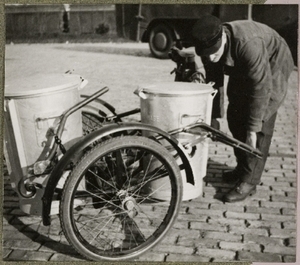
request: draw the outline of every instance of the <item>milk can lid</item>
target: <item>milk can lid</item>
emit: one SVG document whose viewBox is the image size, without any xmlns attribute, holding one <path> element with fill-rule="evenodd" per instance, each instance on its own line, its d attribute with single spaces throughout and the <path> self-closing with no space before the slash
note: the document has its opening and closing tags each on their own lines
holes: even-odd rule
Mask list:
<svg viewBox="0 0 300 265">
<path fill-rule="evenodd" d="M 73 88 L 77 86 L 81 83 L 81 79 L 79 75 L 69 74 L 40 74 L 24 77 L 12 77 L 5 80 L 5 88 L 4 93 L 5 97 L 12 97 L 10 98 L 19 97 L 30 97 L 39 95 L 67 90 Z"/>
<path fill-rule="evenodd" d="M 160 83 L 152 85 L 144 86 L 140 86 L 141 90 L 145 93 L 158 95 L 163 96 L 172 96 L 189 95 L 193 95 L 209 93 L 213 92 L 214 90 L 211 84 L 192 83 L 184 82 L 163 82 L 165 83 Z"/>
</svg>

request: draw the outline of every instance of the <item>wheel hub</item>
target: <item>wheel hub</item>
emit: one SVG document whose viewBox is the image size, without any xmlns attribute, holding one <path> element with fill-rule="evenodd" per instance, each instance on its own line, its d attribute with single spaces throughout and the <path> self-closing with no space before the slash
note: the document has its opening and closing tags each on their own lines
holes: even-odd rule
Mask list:
<svg viewBox="0 0 300 265">
<path fill-rule="evenodd" d="M 165 35 L 166 34 L 164 34 L 160 32 L 156 34 L 154 38 L 154 44 L 156 48 L 160 50 L 164 50 L 167 46 L 167 39 Z"/>
<path fill-rule="evenodd" d="M 123 200 L 122 205 L 123 209 L 125 210 L 130 218 L 134 218 L 133 217 L 137 216 L 138 213 L 137 209 L 137 205 L 136 201 L 133 197 L 129 196 L 128 196 Z"/>
</svg>

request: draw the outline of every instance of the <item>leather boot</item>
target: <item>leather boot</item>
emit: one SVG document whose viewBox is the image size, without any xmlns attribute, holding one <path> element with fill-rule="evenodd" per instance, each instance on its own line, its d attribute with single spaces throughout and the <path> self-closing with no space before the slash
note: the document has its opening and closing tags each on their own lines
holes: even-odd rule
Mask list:
<svg viewBox="0 0 300 265">
<path fill-rule="evenodd" d="M 226 194 L 225 193 L 224 200 L 226 202 L 233 202 L 242 201 L 248 197 L 256 193 L 256 186 L 255 184 L 251 184 L 244 182 L 240 182 L 231 190 Z"/>
</svg>

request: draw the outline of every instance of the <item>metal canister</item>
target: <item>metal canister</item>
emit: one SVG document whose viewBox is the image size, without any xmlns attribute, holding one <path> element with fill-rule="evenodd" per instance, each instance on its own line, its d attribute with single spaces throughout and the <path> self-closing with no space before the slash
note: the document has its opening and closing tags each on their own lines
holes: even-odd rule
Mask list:
<svg viewBox="0 0 300 265">
<path fill-rule="evenodd" d="M 144 123 L 153 125 L 163 130 L 168 131 L 184 127 L 195 122 L 203 122 L 210 124 L 211 120 L 212 102 L 216 93 L 211 84 L 206 84 L 179 82 L 168 82 L 153 85 L 140 87 L 135 93 L 140 96 L 141 120 Z M 193 153 L 188 157 L 193 171 L 195 185 L 186 182 L 185 172 L 181 170 L 183 183 L 183 200 L 189 200 L 201 196 L 203 189 L 203 179 L 206 174 L 206 170 L 208 157 L 208 140 L 204 139 L 194 146 Z M 175 136 L 180 143 L 187 143 L 195 141 L 198 136 L 190 133 L 181 133 Z M 170 195 L 170 188 L 167 187 L 155 193 L 156 198 L 163 199 Z M 162 179 L 151 182 L 150 189 L 155 189 L 162 186 Z"/>
<path fill-rule="evenodd" d="M 43 175 L 36 177 L 31 174 L 33 165 L 38 161 L 41 161 L 46 159 L 54 142 L 54 135 L 60 121 L 60 116 L 68 109 L 80 101 L 80 97 L 78 89 L 81 83 L 81 79 L 79 75 L 61 74 L 40 74 L 23 78 L 16 77 L 5 80 L 5 97 L 4 108 L 5 126 L 5 143 L 4 148 L 5 158 L 8 168 L 12 188 L 19 194 L 20 200 L 20 208 L 26 213 L 39 215 L 41 210 L 41 197 L 43 193 L 43 188 L 47 182 L 47 175 Z M 66 149 L 82 136 L 82 129 L 81 112 L 77 111 L 70 116 L 67 121 L 62 136 L 61 140 Z M 41 188 L 37 192 L 33 198 L 26 198 L 20 195 L 18 187 L 20 181 L 27 178 L 34 183 L 38 183 Z"/>
</svg>

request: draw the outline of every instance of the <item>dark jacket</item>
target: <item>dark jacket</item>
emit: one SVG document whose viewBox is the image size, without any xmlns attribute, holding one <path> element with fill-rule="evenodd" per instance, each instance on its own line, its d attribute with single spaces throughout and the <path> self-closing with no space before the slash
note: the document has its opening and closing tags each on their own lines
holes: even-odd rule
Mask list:
<svg viewBox="0 0 300 265">
<path fill-rule="evenodd" d="M 227 36 L 227 42 L 223 56 L 218 63 L 209 63 L 202 57 L 206 73 L 207 82 L 212 81 L 216 83 L 215 87 L 220 89 L 219 96 L 214 103 L 213 114 L 213 118 L 223 117 L 223 93 L 224 73 L 229 76 L 227 92 L 229 103 L 234 105 L 238 111 L 243 109 L 243 113 L 247 113 L 247 130 L 260 132 L 263 120 L 268 120 L 277 110 L 282 103 L 286 95 L 286 86 L 280 86 L 277 78 L 281 78 L 283 83 L 287 81 L 294 67 L 292 56 L 288 46 L 283 38 L 274 30 L 263 24 L 247 20 L 242 20 L 222 24 Z"/>
</svg>

